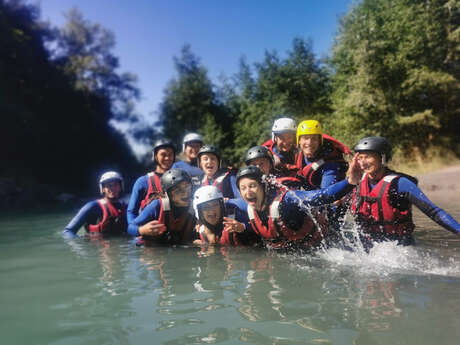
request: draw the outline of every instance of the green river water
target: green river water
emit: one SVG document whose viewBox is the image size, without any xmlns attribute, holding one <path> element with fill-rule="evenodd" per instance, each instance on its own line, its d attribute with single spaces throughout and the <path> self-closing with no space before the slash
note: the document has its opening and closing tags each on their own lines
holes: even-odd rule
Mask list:
<svg viewBox="0 0 460 345">
<path fill-rule="evenodd" d="M 69 241 L 62 238 L 61 231 L 76 211 L 66 211 L 3 215 L 0 219 L 0 344 L 25 344 L 241 344 L 460 344 L 460 243 L 457 238 L 427 219 L 417 216 L 416 247 L 398 247 L 392 243 L 380 244 L 369 253 L 334 250 L 321 251 L 318 255 L 280 254 L 258 249 L 218 248 L 137 248 L 129 238 L 100 239 L 84 237 Z M 441 205 L 460 219 L 459 205 Z"/>
</svg>

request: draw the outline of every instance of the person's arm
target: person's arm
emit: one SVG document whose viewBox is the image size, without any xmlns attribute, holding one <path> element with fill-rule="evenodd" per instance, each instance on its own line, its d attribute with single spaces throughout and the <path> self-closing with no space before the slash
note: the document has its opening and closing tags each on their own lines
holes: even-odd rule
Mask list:
<svg viewBox="0 0 460 345">
<path fill-rule="evenodd" d="M 359 182 L 362 176 L 362 171 L 358 163 L 358 154 L 355 154 L 351 162 L 347 173 L 349 177 L 326 188 L 310 191 L 291 191 L 286 194 L 283 200 L 289 203 L 299 203 L 299 201 L 308 206 L 319 206 L 331 203 L 340 199 L 347 194 L 352 191 Z"/>
<path fill-rule="evenodd" d="M 299 201 L 308 206 L 319 206 L 331 203 L 341 198 L 351 191 L 356 186 L 351 184 L 346 179 L 341 181 L 326 188 L 321 189 L 317 190 L 307 191 L 299 191 L 299 190 L 287 192 L 283 200 L 286 200 L 286 202 L 294 203 Z"/>
<path fill-rule="evenodd" d="M 236 199 L 241 198 L 241 196 L 239 192 L 238 188 L 236 184 L 236 176 L 232 173 L 229 178 L 230 185 L 233 192 L 234 198 Z"/>
<path fill-rule="evenodd" d="M 345 177 L 343 172 L 342 171 L 340 163 L 336 162 L 326 162 L 322 168 L 322 177 L 320 187 L 321 189 L 326 188 L 340 181 Z"/>
<path fill-rule="evenodd" d="M 127 218 L 128 224 L 132 222 L 139 214 L 139 210 L 141 202 L 145 196 L 148 189 L 148 181 L 145 175 L 138 178 L 134 184 L 132 190 L 128 205 L 127 212 Z"/>
<path fill-rule="evenodd" d="M 247 212 L 247 203 L 243 199 L 239 198 L 237 199 L 230 199 L 225 202 L 225 205 L 227 212 L 226 220 L 224 220 L 224 226 L 227 228 L 235 228 L 240 232 L 244 231 L 248 229 L 253 229 L 249 224 L 249 218 Z M 228 218 L 230 215 L 234 215 L 234 221 Z M 236 223 L 240 224 L 242 225 L 237 225 Z"/>
<path fill-rule="evenodd" d="M 166 226 L 158 222 L 158 219 L 160 215 L 161 203 L 160 199 L 156 199 L 151 202 L 128 226 L 128 234 L 132 236 L 149 236 L 154 237 L 162 234 L 166 230 Z"/>
<path fill-rule="evenodd" d="M 421 210 L 426 215 L 441 226 L 450 231 L 457 234 L 460 234 L 460 224 L 448 213 L 433 203 L 412 181 L 404 177 L 400 177 L 398 180 L 397 191 L 398 193 L 396 198 L 404 198 Z"/>
<path fill-rule="evenodd" d="M 96 224 L 97 220 L 102 217 L 102 210 L 97 201 L 91 201 L 83 206 L 79 211 L 75 217 L 69 222 L 62 233 L 64 237 L 68 238 L 72 238 L 77 237 L 77 233 L 82 226 L 86 224 Z"/>
</svg>

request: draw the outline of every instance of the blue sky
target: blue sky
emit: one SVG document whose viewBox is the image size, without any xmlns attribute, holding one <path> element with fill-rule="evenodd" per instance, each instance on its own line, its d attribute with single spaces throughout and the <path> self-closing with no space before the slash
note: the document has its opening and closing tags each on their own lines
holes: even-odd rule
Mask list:
<svg viewBox="0 0 460 345">
<path fill-rule="evenodd" d="M 289 50 L 294 37 L 312 38 L 313 48 L 319 58 L 329 53 L 338 27 L 339 18 L 349 10 L 353 0 L 286 0 L 282 1 L 266 0 L 133 0 L 41 0 L 42 18 L 57 26 L 62 26 L 65 21 L 63 13 L 73 7 L 80 9 L 86 19 L 94 23 L 98 23 L 114 32 L 117 42 L 114 54 L 120 58 L 121 72 L 134 72 L 139 78 L 138 85 L 142 93 L 142 98 L 137 107 L 138 112 L 145 116 L 157 110 L 167 83 L 175 74 L 172 57 L 179 55 L 181 47 L 187 43 L 191 45 L 193 51 L 201 60 L 214 82 L 221 73 L 231 77 L 237 70 L 239 59 L 243 54 L 251 65 L 262 60 L 265 50 L 277 50 L 281 55 Z"/>
</svg>

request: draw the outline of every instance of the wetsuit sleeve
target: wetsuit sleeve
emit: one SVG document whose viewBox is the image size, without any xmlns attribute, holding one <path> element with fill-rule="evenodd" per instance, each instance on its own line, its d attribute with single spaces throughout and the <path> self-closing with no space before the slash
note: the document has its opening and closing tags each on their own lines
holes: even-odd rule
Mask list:
<svg viewBox="0 0 460 345">
<path fill-rule="evenodd" d="M 230 189 L 234 199 L 242 198 L 237 187 L 236 182 L 236 177 L 232 172 L 227 179 L 228 187 Z"/>
<path fill-rule="evenodd" d="M 340 164 L 336 162 L 330 162 L 332 163 L 328 163 L 324 164 L 324 168 L 322 172 L 322 173 L 321 186 L 320 184 L 321 189 L 328 187 L 340 181 L 344 178 L 342 170 Z"/>
<path fill-rule="evenodd" d="M 128 225 L 128 234 L 132 236 L 139 236 L 139 227 L 153 220 L 157 220 L 159 218 L 160 208 L 161 207 L 160 200 L 157 199 L 152 201 L 149 205 L 147 205 L 141 213 Z"/>
<path fill-rule="evenodd" d="M 434 204 L 412 181 L 404 177 L 399 177 L 397 187 L 398 189 L 395 197 L 391 199 L 393 207 L 398 207 L 405 199 L 418 208 L 426 215 L 434 221 L 446 229 L 456 234 L 460 234 L 460 224 L 449 214 L 445 211 Z"/>
<path fill-rule="evenodd" d="M 147 192 L 148 188 L 148 181 L 145 175 L 138 178 L 133 186 L 132 191 L 128 205 L 127 212 L 127 218 L 128 224 L 132 222 L 139 214 L 139 210 L 141 203 L 145 196 Z"/>
<path fill-rule="evenodd" d="M 323 189 L 308 191 L 291 191 L 286 194 L 283 200 L 290 203 L 298 203 L 299 201 L 308 206 L 319 206 L 331 203 L 341 198 L 351 191 L 355 186 L 348 183 L 349 182 L 345 179 L 328 187 Z"/>
<path fill-rule="evenodd" d="M 186 171 L 193 177 L 202 177 L 204 173 L 203 172 L 201 169 L 195 166 L 193 166 L 184 161 L 180 161 L 173 163 L 172 168 L 177 168 L 182 169 Z"/>
<path fill-rule="evenodd" d="M 76 237 L 77 233 L 82 226 L 86 224 L 96 224 L 98 220 L 102 218 L 102 210 L 97 201 L 91 201 L 83 206 L 79 211 L 75 217 L 68 223 L 63 232 L 63 236 L 67 238 L 71 238 Z"/>
<path fill-rule="evenodd" d="M 245 229 L 249 229 L 253 230 L 249 223 L 249 219 L 247 211 L 247 204 L 243 199 L 239 198 L 236 199 L 231 199 L 227 200 L 225 204 L 227 213 L 227 215 L 234 214 L 235 218 L 235 220 L 244 224 L 245 225 Z"/>
</svg>

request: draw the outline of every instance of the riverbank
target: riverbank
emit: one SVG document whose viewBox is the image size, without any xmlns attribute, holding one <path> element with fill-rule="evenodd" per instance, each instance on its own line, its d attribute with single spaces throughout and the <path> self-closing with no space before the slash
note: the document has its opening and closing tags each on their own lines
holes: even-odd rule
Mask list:
<svg viewBox="0 0 460 345">
<path fill-rule="evenodd" d="M 426 195 L 435 202 L 440 202 L 444 205 L 454 203 L 460 204 L 460 165 L 456 165 L 443 168 L 429 173 L 425 173 L 418 176 L 419 182 L 419 186 Z"/>
<path fill-rule="evenodd" d="M 73 193 L 66 192 L 62 190 L 62 187 L 45 184 L 36 183 L 34 181 L 22 180 L 11 178 L 0 177 L 0 210 L 40 209 L 55 205 L 79 203 L 82 198 Z"/>
</svg>

